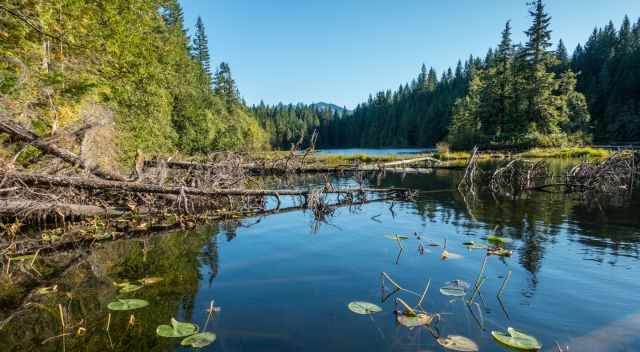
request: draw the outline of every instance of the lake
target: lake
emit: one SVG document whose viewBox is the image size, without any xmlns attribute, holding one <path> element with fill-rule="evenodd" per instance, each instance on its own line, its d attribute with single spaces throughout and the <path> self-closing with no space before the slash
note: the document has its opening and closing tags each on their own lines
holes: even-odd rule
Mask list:
<svg viewBox="0 0 640 352">
<path fill-rule="evenodd" d="M 596 203 L 568 195 L 537 193 L 525 199 L 514 200 L 482 195 L 473 201 L 455 189 L 462 173 L 452 170 L 440 170 L 428 175 L 390 175 L 369 181 L 371 185 L 405 187 L 420 190 L 414 201 L 398 202 L 381 201 L 355 207 L 341 207 L 324 223 L 316 223 L 309 212 L 295 211 L 270 216 L 198 226 L 195 230 L 173 232 L 145 239 L 109 243 L 92 252 L 87 260 L 73 265 L 59 281 L 57 293 L 35 298 L 36 304 L 0 330 L 1 351 L 63 351 L 116 351 L 168 351 L 189 349 L 180 346 L 180 339 L 157 337 L 156 326 L 169 323 L 171 318 L 192 322 L 217 334 L 217 340 L 203 351 L 444 351 L 431 334 L 462 335 L 474 340 L 482 351 L 510 351 L 493 340 L 491 331 L 513 327 L 538 338 L 545 351 L 555 351 L 556 343 L 573 351 L 640 351 L 640 245 L 640 198 L 637 193 L 625 201 Z M 488 257 L 485 273 L 486 280 L 472 304 L 440 293 L 446 282 L 460 279 L 473 285 L 480 271 L 485 251 L 466 249 L 464 242 L 486 243 L 486 237 L 495 234 L 514 240 L 506 246 L 514 251 L 512 257 Z M 412 305 L 418 300 L 414 295 L 400 291 L 383 300 L 394 288 L 387 282 L 381 289 L 381 272 L 386 272 L 404 288 L 421 293 L 430 279 L 431 285 L 422 306 L 429 312 L 441 316 L 433 331 L 397 325 L 394 313 L 397 297 Z M 141 298 L 150 302 L 150 306 L 129 312 L 110 312 L 105 306 L 118 298 Z M 162 281 L 127 294 L 119 293 L 113 282 L 133 281 L 145 277 L 161 277 Z M 353 301 L 367 301 L 379 305 L 384 311 L 369 316 L 353 314 L 346 306 Z M 60 334 L 60 308 L 71 325 L 86 331 L 51 339 Z M 294 184 L 325 184 L 320 176 L 288 180 Z M 393 234 L 408 235 L 401 253 L 397 242 L 384 237 Z M 439 244 L 420 253 L 415 233 L 423 238 L 423 242 Z M 220 310 L 207 322 L 207 310 L 213 302 Z M 349 178 L 332 178 L 334 185 L 354 185 Z M 497 294 L 508 272 L 512 273 L 499 300 Z M 451 259 L 440 259 L 445 241 Z"/>
<path fill-rule="evenodd" d="M 365 154 L 371 156 L 385 156 L 408 155 L 417 154 L 436 151 L 436 148 L 382 148 L 378 149 L 374 148 L 354 148 L 350 149 L 321 149 L 317 150 L 314 154 L 319 155 L 352 155 Z"/>
</svg>

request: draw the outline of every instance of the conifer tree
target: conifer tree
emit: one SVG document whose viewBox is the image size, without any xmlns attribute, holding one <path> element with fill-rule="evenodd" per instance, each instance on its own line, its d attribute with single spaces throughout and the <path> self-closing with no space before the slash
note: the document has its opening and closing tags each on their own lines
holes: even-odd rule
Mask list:
<svg viewBox="0 0 640 352">
<path fill-rule="evenodd" d="M 215 88 L 215 94 L 226 103 L 227 107 L 230 108 L 239 103 L 239 95 L 236 83 L 232 76 L 230 66 L 226 62 L 222 62 L 217 70 L 214 80 Z"/>
<path fill-rule="evenodd" d="M 201 17 L 198 17 L 195 30 L 195 35 L 193 41 L 192 54 L 195 59 L 200 63 L 205 73 L 210 76 L 211 74 L 210 57 L 208 45 L 208 41 L 203 21 L 202 21 Z"/>
</svg>

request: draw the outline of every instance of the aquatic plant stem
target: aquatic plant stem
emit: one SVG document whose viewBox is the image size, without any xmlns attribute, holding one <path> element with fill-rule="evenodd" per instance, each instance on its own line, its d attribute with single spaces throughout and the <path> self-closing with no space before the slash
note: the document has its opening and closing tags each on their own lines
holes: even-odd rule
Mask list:
<svg viewBox="0 0 640 352">
<path fill-rule="evenodd" d="M 497 293 L 497 297 L 500 298 L 504 289 L 510 278 L 512 274 L 512 271 L 509 271 L 505 277 L 499 290 Z"/>
</svg>

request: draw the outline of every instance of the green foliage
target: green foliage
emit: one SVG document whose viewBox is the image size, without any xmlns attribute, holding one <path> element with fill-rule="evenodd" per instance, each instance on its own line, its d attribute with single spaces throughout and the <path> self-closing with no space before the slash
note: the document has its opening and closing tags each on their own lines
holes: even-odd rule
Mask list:
<svg viewBox="0 0 640 352">
<path fill-rule="evenodd" d="M 156 332 L 157 336 L 172 338 L 181 337 L 185 337 L 193 335 L 199 331 L 198 326 L 194 324 L 190 323 L 176 321 L 175 318 L 171 318 L 171 325 L 162 324 L 157 327 Z"/>
<path fill-rule="evenodd" d="M 240 146 L 263 147 L 267 138 L 253 117 L 238 101 L 228 105 L 226 100 L 215 97 L 211 88 L 208 51 L 203 22 L 198 20 L 195 57 L 190 54 L 188 37 L 184 28 L 182 10 L 177 0 L 120 0 L 88 3 L 76 0 L 8 0 L 4 6 L 37 24 L 35 30 L 19 17 L 0 9 L 0 91 L 14 116 L 21 116 L 23 122 L 34 125 L 44 135 L 56 133 L 57 129 L 81 122 L 80 107 L 90 101 L 107 106 L 114 112 L 118 136 L 117 142 L 124 157 L 131 158 L 139 149 L 148 154 L 181 151 L 203 153 Z"/>
<path fill-rule="evenodd" d="M 596 28 L 584 46 L 579 45 L 575 50 L 571 62 L 572 70 L 579 73 L 577 89 L 587 97 L 589 112 L 593 118 L 594 136 L 597 143 L 617 143 L 636 142 L 640 141 L 640 90 L 638 86 L 640 77 L 640 20 L 633 25 L 626 15 L 619 29 L 616 29 L 612 22 L 603 28 Z"/>
<path fill-rule="evenodd" d="M 532 27 L 526 32 L 529 38 L 527 44 L 520 48 L 511 47 L 511 28 L 508 22 L 502 34 L 502 40 L 496 55 L 484 63 L 477 73 L 473 72 L 467 95 L 456 102 L 453 112 L 453 121 L 449 131 L 448 141 L 454 149 L 467 149 L 475 145 L 493 148 L 497 147 L 564 146 L 570 143 L 580 144 L 590 140 L 588 135 L 590 119 L 585 97 L 576 90 L 577 77 L 571 70 L 553 72 L 560 66 L 563 53 L 557 56 L 546 50 L 551 45 L 550 16 L 545 12 L 543 0 L 539 0 L 532 4 Z"/>
</svg>

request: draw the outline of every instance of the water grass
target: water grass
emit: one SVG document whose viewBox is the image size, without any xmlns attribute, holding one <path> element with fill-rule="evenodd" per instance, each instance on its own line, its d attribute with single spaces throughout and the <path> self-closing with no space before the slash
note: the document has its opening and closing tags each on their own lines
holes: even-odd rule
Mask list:
<svg viewBox="0 0 640 352">
<path fill-rule="evenodd" d="M 534 148 L 528 151 L 518 154 L 519 157 L 526 158 L 591 158 L 605 158 L 610 156 L 610 152 L 604 149 L 600 149 L 591 147 L 562 147 L 560 148 Z"/>
</svg>

